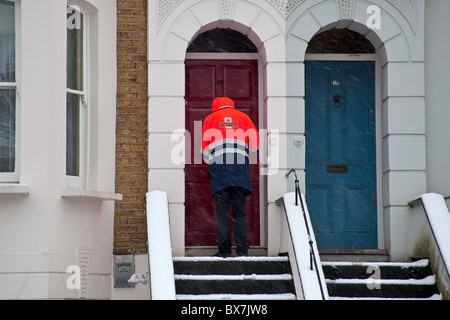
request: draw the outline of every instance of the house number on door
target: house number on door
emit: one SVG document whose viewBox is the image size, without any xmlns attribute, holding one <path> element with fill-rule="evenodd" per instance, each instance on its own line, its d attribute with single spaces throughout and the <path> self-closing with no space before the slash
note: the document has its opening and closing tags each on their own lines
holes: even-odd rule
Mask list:
<svg viewBox="0 0 450 320">
<path fill-rule="evenodd" d="M 338 80 L 333 80 L 332 85 L 335 86 L 339 86 L 340 84 Z"/>
</svg>

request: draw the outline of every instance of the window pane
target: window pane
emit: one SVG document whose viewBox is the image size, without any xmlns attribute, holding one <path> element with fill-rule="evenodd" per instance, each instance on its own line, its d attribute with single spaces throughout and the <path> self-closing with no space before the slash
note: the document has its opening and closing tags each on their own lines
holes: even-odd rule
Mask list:
<svg viewBox="0 0 450 320">
<path fill-rule="evenodd" d="M 67 29 L 67 88 L 80 91 L 83 91 L 83 54 L 84 50 L 83 45 L 83 16 L 80 12 L 73 8 L 69 7 L 67 12 L 68 21 L 75 21 Z"/>
<path fill-rule="evenodd" d="M 248 37 L 241 33 L 230 29 L 217 28 L 205 32 L 199 35 L 188 48 L 186 52 L 220 52 L 255 53 L 259 52 L 257 48 Z"/>
<path fill-rule="evenodd" d="M 80 98 L 78 95 L 67 93 L 67 106 L 66 149 L 66 174 L 70 176 L 79 176 L 80 150 Z"/>
<path fill-rule="evenodd" d="M 6 172 L 10 173 L 15 172 L 15 130 L 16 132 L 15 121 L 16 89 L 0 89 L 0 172 Z"/>
<path fill-rule="evenodd" d="M 15 82 L 15 14 L 14 3 L 12 2 L 0 0 L 0 82 Z"/>
<path fill-rule="evenodd" d="M 351 54 L 370 53 L 374 53 L 376 52 L 375 48 L 366 37 L 354 31 L 346 29 L 331 29 L 314 36 L 313 38 L 309 43 L 306 53 L 346 53 Z"/>
</svg>

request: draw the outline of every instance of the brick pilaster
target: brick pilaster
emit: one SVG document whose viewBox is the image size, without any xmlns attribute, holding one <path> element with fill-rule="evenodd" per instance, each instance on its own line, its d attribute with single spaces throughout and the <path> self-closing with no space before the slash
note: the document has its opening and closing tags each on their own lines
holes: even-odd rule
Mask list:
<svg viewBox="0 0 450 320">
<path fill-rule="evenodd" d="M 147 98 L 148 88 L 147 43 L 147 0 L 117 0 L 117 101 L 116 140 L 116 192 L 123 194 L 123 201 L 116 202 L 115 208 L 114 231 L 114 254 L 147 254 L 147 236 L 145 202 L 145 195 L 147 191 L 148 165 L 148 141 L 147 134 L 148 102 Z"/>
</svg>

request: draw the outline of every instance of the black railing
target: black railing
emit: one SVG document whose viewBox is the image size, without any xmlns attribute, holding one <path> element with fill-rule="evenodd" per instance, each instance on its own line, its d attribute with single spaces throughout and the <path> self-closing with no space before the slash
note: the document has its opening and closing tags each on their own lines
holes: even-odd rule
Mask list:
<svg viewBox="0 0 450 320">
<path fill-rule="evenodd" d="M 314 248 L 308 221 L 302 195 L 299 184 L 299 180 L 295 169 L 291 169 L 286 175 L 287 178 L 292 172 L 294 174 L 295 182 L 295 205 L 298 206 L 298 202 L 300 201 L 306 228 L 309 241 L 310 255 L 310 270 L 312 271 L 314 270 L 313 265 L 314 265 L 317 277 L 320 287 L 321 294 L 323 299 L 325 299 L 325 296 L 320 275 L 317 263 L 316 254 Z"/>
</svg>

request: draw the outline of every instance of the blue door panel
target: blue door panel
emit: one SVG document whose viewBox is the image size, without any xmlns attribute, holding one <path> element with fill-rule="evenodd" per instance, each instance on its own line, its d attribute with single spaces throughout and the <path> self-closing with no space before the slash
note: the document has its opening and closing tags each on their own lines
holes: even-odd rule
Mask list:
<svg viewBox="0 0 450 320">
<path fill-rule="evenodd" d="M 322 248 L 368 249 L 377 247 L 376 177 L 375 112 L 375 64 L 370 61 L 305 61 L 306 81 L 305 108 L 306 120 L 306 198 L 318 245 Z"/>
<path fill-rule="evenodd" d="M 366 200 L 370 198 L 370 191 L 368 185 L 346 185 L 344 188 L 344 217 L 345 221 L 344 228 L 344 232 L 362 232 L 366 233 L 371 231 L 370 228 L 370 220 L 368 215 L 366 214 L 370 212 L 370 203 Z"/>
<path fill-rule="evenodd" d="M 330 216 L 332 203 L 332 186 L 327 184 L 319 185 L 320 184 L 314 185 L 308 185 L 307 193 L 310 195 L 311 201 L 308 202 L 308 206 L 316 207 L 316 214 L 311 215 L 311 220 L 314 227 L 315 231 L 323 233 L 324 232 L 332 232 L 333 228 L 332 223 L 332 216 Z"/>
<path fill-rule="evenodd" d="M 318 142 L 310 145 L 310 152 L 306 153 L 307 161 L 312 164 L 317 163 L 326 163 L 329 159 L 329 150 L 323 146 L 330 145 L 328 131 L 328 116 L 329 118 L 327 103 L 321 99 L 325 91 L 327 94 L 327 84 L 329 80 L 328 72 L 318 71 L 309 75 L 312 84 L 313 82 L 317 87 L 310 91 L 310 99 L 317 102 L 315 105 L 316 112 L 306 113 L 306 123 L 312 128 L 319 128 L 309 133 L 311 140 Z"/>
</svg>

